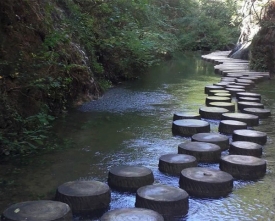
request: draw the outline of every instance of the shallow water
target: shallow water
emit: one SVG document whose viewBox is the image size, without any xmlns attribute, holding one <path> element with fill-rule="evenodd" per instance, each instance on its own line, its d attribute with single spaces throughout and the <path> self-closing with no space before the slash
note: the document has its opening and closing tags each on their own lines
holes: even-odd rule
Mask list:
<svg viewBox="0 0 275 221">
<path fill-rule="evenodd" d="M 107 182 L 108 171 L 111 167 L 122 164 L 146 166 L 153 171 L 156 182 L 178 187 L 179 178 L 161 173 L 158 169 L 158 160 L 160 156 L 169 153 L 177 153 L 178 144 L 190 139 L 172 136 L 171 129 L 173 113 L 189 111 L 197 112 L 200 107 L 204 106 L 205 99 L 204 86 L 219 82 L 220 77 L 214 74 L 213 65 L 202 61 L 198 54 L 191 53 L 183 56 L 172 62 L 168 62 L 159 67 L 152 69 L 137 81 L 124 84 L 108 91 L 101 99 L 84 104 L 77 110 L 70 111 L 67 116 L 57 120 L 53 131 L 57 136 L 67 139 L 72 146 L 61 151 L 55 151 L 32 158 L 26 158 L 0 164 L 0 212 L 11 204 L 28 200 L 53 198 L 57 187 L 64 182 L 76 180 L 95 180 Z M 268 133 L 268 141 L 264 148 L 264 153 L 262 158 L 267 160 L 267 173 L 264 178 L 256 182 L 248 181 L 234 181 L 234 190 L 228 197 L 217 199 L 202 199 L 190 197 L 189 202 L 189 213 L 184 217 L 170 217 L 169 220 L 274 220 L 275 206 L 275 177 L 274 173 L 275 161 L 274 141 L 275 137 L 275 119 L 274 115 L 268 119 L 261 121 L 259 126 L 253 128 Z M 274 81 L 267 81 L 259 84 L 253 91 L 262 94 L 262 103 L 275 114 L 275 91 L 273 87 Z M 135 194 L 112 191 L 111 209 L 126 207 L 135 207 Z M 211 132 L 218 132 L 218 121 L 210 120 Z M 219 164 L 201 164 L 198 166 L 218 168 Z M 94 218 L 75 217 L 75 220 L 98 220 Z"/>
</svg>

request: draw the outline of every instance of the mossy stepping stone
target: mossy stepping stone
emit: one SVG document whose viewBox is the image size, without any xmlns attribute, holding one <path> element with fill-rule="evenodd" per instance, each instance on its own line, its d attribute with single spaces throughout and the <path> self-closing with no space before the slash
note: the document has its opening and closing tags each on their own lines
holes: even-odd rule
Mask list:
<svg viewBox="0 0 275 221">
<path fill-rule="evenodd" d="M 208 106 L 213 107 L 225 108 L 226 109 L 231 112 L 234 112 L 235 110 L 235 103 L 227 102 L 210 102 L 208 105 Z"/>
<path fill-rule="evenodd" d="M 255 97 L 240 97 L 239 96 L 238 101 L 242 101 L 255 102 L 259 102 L 260 104 L 260 99 Z"/>
<path fill-rule="evenodd" d="M 239 97 L 255 97 L 260 99 L 261 101 L 261 95 L 257 93 L 247 92 L 238 92 L 236 95 L 237 100 Z"/>
<path fill-rule="evenodd" d="M 160 171 L 166 173 L 172 174 L 179 175 L 182 170 L 189 167 L 193 167 L 197 166 L 197 160 L 194 156 L 185 154 L 165 154 L 167 155 L 162 155 L 159 159 L 159 164 L 158 166 Z"/>
<path fill-rule="evenodd" d="M 110 187 L 119 191 L 125 191 L 134 192 L 139 188 L 143 186 L 151 184 L 154 182 L 154 178 L 153 173 L 149 168 L 142 166 L 134 166 L 123 165 L 119 166 L 116 166 L 111 168 L 108 174 L 108 183 Z"/>
<path fill-rule="evenodd" d="M 185 119 L 181 120 L 177 120 L 173 122 L 172 127 L 172 131 L 173 135 L 177 135 L 185 137 L 191 136 L 194 134 L 204 132 L 210 132 L 210 124 L 207 122 L 202 120 L 192 119 Z"/>
<path fill-rule="evenodd" d="M 216 107 L 201 107 L 199 110 L 199 112 L 202 118 L 209 119 L 220 120 L 222 116 L 223 113 L 226 113 L 230 111 L 224 108 Z"/>
<path fill-rule="evenodd" d="M 109 186 L 107 184 L 97 181 L 70 181 L 72 182 L 67 182 L 63 184 L 58 187 L 56 193 L 55 200 L 66 203 L 69 205 L 73 213 L 82 214 L 86 214 L 95 212 L 96 213 L 108 209 L 111 199 L 111 194 Z"/>
<path fill-rule="evenodd" d="M 233 88 L 227 87 L 226 90 L 228 90 L 230 94 L 234 97 L 236 96 L 236 93 L 241 92 L 245 92 L 245 89 Z"/>
<path fill-rule="evenodd" d="M 158 212 L 164 216 L 172 215 L 176 216 L 185 215 L 188 213 L 189 205 L 189 197 L 188 193 L 184 190 L 176 187 L 160 184 L 154 185 L 149 185 L 142 187 L 137 190 L 136 197 L 136 201 L 135 206 L 139 208 L 144 208 L 151 209 Z"/>
<path fill-rule="evenodd" d="M 225 97 L 211 96 L 207 96 L 205 102 L 206 106 L 208 106 L 210 102 L 231 102 L 231 98 L 229 97 Z"/>
<path fill-rule="evenodd" d="M 155 211 L 147 209 L 141 208 L 119 208 L 121 209 L 116 209 L 108 212 L 103 215 L 100 219 L 100 221 L 164 221 L 164 217 Z"/>
<path fill-rule="evenodd" d="M 252 126 L 257 126 L 259 123 L 259 117 L 255 115 L 242 113 L 223 113 L 221 119 L 224 120 L 234 120 L 244 122 L 248 125 L 247 126 L 251 127 Z"/>
<path fill-rule="evenodd" d="M 237 103 L 238 108 L 241 112 L 244 108 L 262 108 L 263 110 L 264 106 L 262 103 L 261 103 L 249 101 L 240 101 L 238 102 Z"/>
<path fill-rule="evenodd" d="M 247 141 L 235 141 L 230 144 L 229 153 L 229 154 L 238 155 L 246 155 L 250 156 L 261 157 L 262 155 L 262 146 L 256 143 L 251 142 Z"/>
<path fill-rule="evenodd" d="M 173 121 L 183 119 L 201 119 L 201 118 L 200 114 L 193 112 L 184 112 L 182 113 L 175 113 L 173 116 Z"/>
<path fill-rule="evenodd" d="M 193 135 L 191 138 L 192 141 L 201 142 L 212 143 L 217 145 L 220 146 L 221 150 L 223 151 L 228 149 L 229 147 L 229 140 L 228 136 L 217 133 L 200 133 Z"/>
<path fill-rule="evenodd" d="M 234 178 L 246 180 L 255 180 L 260 178 L 264 176 L 266 172 L 266 161 L 257 157 L 252 156 L 238 155 L 227 155 L 229 156 L 224 156 L 221 158 L 220 165 L 220 169 L 232 175 Z"/>
<path fill-rule="evenodd" d="M 185 143 L 182 143 L 178 145 L 178 153 L 181 154 L 185 154 L 194 156 L 196 158 L 198 162 L 203 162 L 207 163 L 218 162 L 221 156 L 221 150 L 220 146 L 216 145 L 217 144 L 202 142 L 189 142 Z"/>
<path fill-rule="evenodd" d="M 182 170 L 180 177 L 179 183 L 180 187 L 188 192 L 190 196 L 201 197 L 206 197 L 215 198 L 224 197 L 231 193 L 233 188 L 233 176 L 228 173 L 219 170 L 207 168 L 197 167 L 192 167 L 194 168 L 189 168 Z"/>
<path fill-rule="evenodd" d="M 247 124 L 244 122 L 233 120 L 222 120 L 219 124 L 218 131 L 221 133 L 228 134 L 232 134 L 234 130 L 241 129 L 247 129 Z"/>
<path fill-rule="evenodd" d="M 52 221 L 71 220 L 73 219 L 71 210 L 68 204 L 61 202 L 54 201 L 48 200 L 41 200 L 39 201 L 29 201 L 17 203 L 10 206 L 3 212 L 1 221 L 2 220 L 9 221 L 21 221 L 25 220 L 32 221 Z"/>
<path fill-rule="evenodd" d="M 209 86 L 205 86 L 204 93 L 207 94 L 208 94 L 210 90 L 216 90 L 223 89 L 223 87 L 222 86 L 208 85 Z"/>
<path fill-rule="evenodd" d="M 269 109 L 257 108 L 245 108 L 241 111 L 244 113 L 251 114 L 258 116 L 260 119 L 264 119 L 269 117 L 270 115 L 271 117 L 271 111 Z"/>
<path fill-rule="evenodd" d="M 253 130 L 245 129 L 241 129 L 239 130 L 235 130 L 232 137 L 233 141 L 248 141 L 253 142 L 258 144 L 263 145 L 267 142 L 267 134 L 264 132 Z"/>
</svg>

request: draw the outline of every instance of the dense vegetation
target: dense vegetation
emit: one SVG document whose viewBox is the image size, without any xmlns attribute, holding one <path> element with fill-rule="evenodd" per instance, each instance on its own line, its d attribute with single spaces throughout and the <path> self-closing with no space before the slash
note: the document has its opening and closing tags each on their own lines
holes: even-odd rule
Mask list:
<svg viewBox="0 0 275 221">
<path fill-rule="evenodd" d="M 70 107 L 100 96 L 108 87 L 121 81 L 138 78 L 148 67 L 159 64 L 163 59 L 171 59 L 176 51 L 208 49 L 206 50 L 229 49 L 237 41 L 238 31 L 237 1 L 228 0 L 128 0 L 3 0 L 0 3 L 0 129 L 0 155 L 26 154 L 34 151 L 38 148 L 46 147 L 47 130 L 50 126 L 52 120 Z"/>
</svg>

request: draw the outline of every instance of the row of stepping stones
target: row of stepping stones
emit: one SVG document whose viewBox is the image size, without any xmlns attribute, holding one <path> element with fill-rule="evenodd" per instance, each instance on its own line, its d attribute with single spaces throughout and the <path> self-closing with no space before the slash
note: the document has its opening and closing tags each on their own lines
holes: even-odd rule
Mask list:
<svg viewBox="0 0 275 221">
<path fill-rule="evenodd" d="M 73 181 L 65 183 L 59 186 L 56 191 L 55 201 L 46 200 L 22 202 L 10 206 L 3 213 L 1 219 L 14 221 L 23 220 L 37 221 L 72 220 L 74 214 L 99 216 L 101 221 L 143 220 L 161 221 L 170 216 L 182 217 L 188 213 L 189 205 L 189 196 L 217 198 L 226 196 L 233 191 L 233 179 L 255 180 L 265 175 L 266 169 L 266 162 L 260 158 L 262 154 L 262 146 L 266 143 L 267 137 L 265 133 L 247 128 L 259 125 L 259 119 L 268 117 L 270 113 L 260 102 L 262 97 L 258 94 L 246 92 L 267 77 L 266 73 L 250 72 L 246 61 L 226 58 L 229 52 L 219 52 L 202 58 L 217 64 L 214 71 L 222 75 L 221 82 L 205 87 L 205 93 L 208 95 L 205 102 L 206 106 L 199 109 L 199 113 L 177 113 L 173 115 L 172 134 L 179 136 L 191 137 L 191 142 L 178 144 L 178 153 L 165 154 L 159 158 L 159 170 L 164 173 L 179 176 L 179 188 L 162 184 L 154 184 L 154 174 L 149 168 L 142 166 L 133 166 L 123 165 L 111 168 L 108 174 L 108 184 L 97 181 Z M 136 199 L 135 208 L 124 208 L 108 211 L 111 200 L 111 189 L 123 192 L 136 192 Z M 220 120 L 219 133 L 211 133 L 208 119 Z M 219 163 L 220 170 L 197 166 L 201 163 Z M 229 155 L 221 156 L 222 152 L 229 149 Z M 233 142 L 229 143 L 229 137 L 232 133 Z M 235 113 L 236 107 L 243 113 Z"/>
</svg>

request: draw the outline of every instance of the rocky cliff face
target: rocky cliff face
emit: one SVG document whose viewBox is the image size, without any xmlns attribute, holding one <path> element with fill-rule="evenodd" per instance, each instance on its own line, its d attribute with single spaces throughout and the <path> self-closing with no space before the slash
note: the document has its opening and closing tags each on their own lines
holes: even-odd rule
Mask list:
<svg viewBox="0 0 275 221">
<path fill-rule="evenodd" d="M 254 37 L 251 44 L 250 57 L 250 65 L 252 69 L 259 70 L 266 70 L 270 72 L 272 78 L 274 76 L 275 72 L 275 1 L 272 1 L 268 6 L 260 22 L 261 27 L 259 31 Z"/>
<path fill-rule="evenodd" d="M 242 7 L 241 12 L 242 18 L 241 29 L 241 33 L 235 49 L 234 49 L 230 55 L 230 57 L 238 59 L 249 59 L 249 53 L 251 46 L 252 41 L 255 35 L 257 34 L 261 27 L 260 23 L 263 16 L 265 12 L 267 6 L 269 2 L 269 0 L 263 0 L 259 1 L 255 0 L 245 0 Z"/>
</svg>

